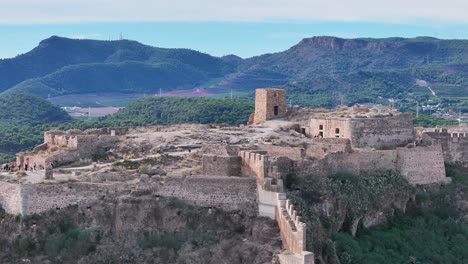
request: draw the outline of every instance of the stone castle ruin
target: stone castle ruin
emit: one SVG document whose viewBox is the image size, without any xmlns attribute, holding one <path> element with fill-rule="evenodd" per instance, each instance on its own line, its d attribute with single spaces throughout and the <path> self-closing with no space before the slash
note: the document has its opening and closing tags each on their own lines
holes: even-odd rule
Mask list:
<svg viewBox="0 0 468 264">
<path fill-rule="evenodd" d="M 87 206 L 106 194 L 129 190 L 136 195 L 150 194 L 156 197 L 175 197 L 194 205 L 210 208 L 218 208 L 229 211 L 238 210 L 248 215 L 268 217 L 276 221 L 279 227 L 284 249 L 278 256 L 281 264 L 314 264 L 314 253 L 306 251 L 306 227 L 286 194 L 283 183 L 287 176 L 292 174 L 302 177 L 323 177 L 344 171 L 359 174 L 387 170 L 397 171 L 412 185 L 449 183 L 451 179 L 446 177 L 444 163 L 468 166 L 468 129 L 459 127 L 424 129 L 414 129 L 411 115 L 382 107 L 342 107 L 335 110 L 292 108 L 287 106 L 285 89 L 258 89 L 256 93 L 255 112 L 250 118 L 249 125 L 237 127 L 206 125 L 181 125 L 114 129 L 108 128 L 87 130 L 49 131 L 44 134 L 44 143 L 36 147 L 33 151 L 18 153 L 15 165 L 16 169 L 26 171 L 26 176 L 19 178 L 11 173 L 3 173 L 0 177 L 0 204 L 8 213 L 25 215 L 60 209 L 70 205 Z M 90 160 L 110 151 L 114 159 L 83 166 L 74 166 L 75 162 Z M 124 168 L 120 164 L 143 163 L 146 159 L 154 162 L 150 167 Z M 29 171 L 35 164 L 36 170 Z"/>
</svg>

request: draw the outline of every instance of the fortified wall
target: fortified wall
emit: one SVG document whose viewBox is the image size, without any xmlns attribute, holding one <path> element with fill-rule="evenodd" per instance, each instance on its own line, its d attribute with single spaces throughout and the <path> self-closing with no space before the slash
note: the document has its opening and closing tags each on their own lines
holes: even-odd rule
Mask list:
<svg viewBox="0 0 468 264">
<path fill-rule="evenodd" d="M 428 132 L 423 132 L 421 136 L 421 140 L 423 145 L 436 145 L 440 144 L 442 148 L 443 154 L 444 159 L 446 163 L 456 165 L 460 165 L 468 168 L 468 132 L 462 132 L 458 130 L 449 131 L 446 129 L 432 129 L 430 130 L 425 130 Z"/>
<path fill-rule="evenodd" d="M 256 187 L 257 187 L 255 178 L 245 177 L 202 176 L 189 176 L 185 177 L 168 177 L 141 183 L 137 189 L 149 191 L 157 195 L 168 197 L 176 197 L 190 204 L 203 207 L 207 207 L 220 208 L 227 211 L 242 211 L 248 215 L 258 215 Z"/>
<path fill-rule="evenodd" d="M 249 151 L 240 151 L 239 154 L 242 159 L 242 172 L 244 176 L 250 176 L 255 177 L 257 182 L 258 202 L 258 209 L 259 215 L 271 218 L 276 220 L 280 229 L 280 233 L 285 251 L 278 255 L 281 264 L 314 264 L 314 257 L 313 253 L 305 251 L 306 241 L 306 224 L 302 222 L 293 207 L 291 202 L 286 199 L 286 195 L 283 191 L 282 174 L 278 174 L 278 168 L 290 170 L 292 166 L 278 166 L 277 162 L 285 161 L 281 155 L 281 147 L 276 148 L 272 146 L 270 148 L 274 154 L 279 156 L 271 159 L 266 155 L 266 151 L 251 150 Z M 290 152 L 285 152 L 282 154 L 287 154 Z"/>
<path fill-rule="evenodd" d="M 397 148 L 397 169 L 403 177 L 407 179 L 410 184 L 414 185 L 418 184 L 447 183 L 452 179 L 447 177 L 446 176 L 443 154 L 441 145 L 433 145 L 435 146 L 410 148 Z"/>
<path fill-rule="evenodd" d="M 220 208 L 229 211 L 238 210 L 254 216 L 258 214 L 257 203 L 256 182 L 255 178 L 237 177 L 191 176 L 189 177 L 169 177 L 149 182 L 142 181 L 138 187 L 138 191 L 148 191 L 158 196 L 171 197 L 176 197 L 190 204 L 206 207 Z M 86 206 L 112 192 L 116 192 L 130 188 L 126 183 L 112 183 L 108 184 L 100 183 L 77 182 L 46 184 L 25 184 L 1 182 L 0 187 L 0 203 L 7 213 L 12 214 L 30 215 L 51 210 L 57 210 L 72 205 Z"/>
<path fill-rule="evenodd" d="M 352 147 L 357 148 L 365 148 L 390 149 L 403 146 L 414 141 L 415 136 L 412 121 L 412 115 L 408 113 L 401 113 L 396 115 L 379 116 L 377 115 L 361 116 L 355 115 L 347 117 L 325 116 L 313 116 L 309 121 L 308 129 L 306 129 L 306 134 L 315 138 L 346 138 L 351 140 Z"/>
<path fill-rule="evenodd" d="M 7 213 L 12 214 L 30 215 L 43 212 L 52 209 L 57 210 L 72 205 L 86 205 L 91 203 L 106 194 L 117 191 L 120 187 L 116 184 L 77 183 L 33 184 L 28 184 L 10 183 L 2 182 L 0 185 L 0 203 Z"/>
</svg>

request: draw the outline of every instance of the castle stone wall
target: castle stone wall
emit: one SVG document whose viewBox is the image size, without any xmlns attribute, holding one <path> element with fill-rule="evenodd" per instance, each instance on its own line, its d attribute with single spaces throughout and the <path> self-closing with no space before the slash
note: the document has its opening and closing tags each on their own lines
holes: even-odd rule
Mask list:
<svg viewBox="0 0 468 264">
<path fill-rule="evenodd" d="M 271 119 L 277 118 L 285 116 L 287 111 L 286 96 L 286 90 L 280 89 L 268 88 L 270 89 L 256 89 L 255 108 L 254 123 L 259 124 Z M 275 114 L 275 107 L 277 111 Z"/>
<path fill-rule="evenodd" d="M 351 140 L 352 147 L 359 148 L 393 149 L 407 144 L 414 141 L 415 135 L 411 114 L 403 113 L 399 115 L 375 118 L 352 118 L 330 117 L 314 117 L 309 120 L 309 132 L 308 136 L 315 138 L 346 138 Z"/>
<path fill-rule="evenodd" d="M 352 149 L 350 140 L 345 138 L 314 138 L 312 145 L 307 148 L 305 153 L 307 157 L 311 157 L 317 159 L 322 159 L 327 155 L 331 153 L 344 152 L 348 153 L 352 152 Z"/>
<path fill-rule="evenodd" d="M 450 178 L 446 177 L 442 148 L 439 144 L 434 146 L 411 148 L 397 148 L 397 168 L 401 175 L 407 179 L 409 183 L 414 185 L 419 184 L 425 184 L 449 182 Z"/>
<path fill-rule="evenodd" d="M 256 184 L 255 178 L 239 177 L 190 176 L 188 177 L 167 177 L 159 181 L 148 183 L 141 183 L 140 189 L 153 191 L 155 194 L 167 197 L 176 197 L 190 204 L 198 206 L 220 208 L 227 211 L 233 211 L 237 210 L 242 211 L 250 215 L 258 215 Z"/>
<path fill-rule="evenodd" d="M 259 184 L 263 185 L 264 181 L 267 176 L 267 171 L 269 163 L 268 157 L 265 151 L 256 152 L 252 151 L 240 151 L 239 154 L 241 158 L 242 162 L 241 172 L 243 177 L 244 176 L 256 177 Z"/>
<path fill-rule="evenodd" d="M 237 156 L 227 156 L 207 155 L 203 155 L 202 159 L 203 175 L 208 176 L 241 176 L 241 157 Z"/>
<path fill-rule="evenodd" d="M 368 172 L 383 170 L 396 170 L 396 163 L 397 161 L 396 150 L 379 151 L 379 150 L 372 151 L 372 150 L 367 151 L 363 150 L 358 152 L 348 153 L 341 152 L 328 154 L 325 158 L 317 160 L 316 159 L 308 160 L 304 160 L 300 162 L 296 162 L 295 169 L 296 173 L 303 176 L 307 176 L 311 175 L 316 176 L 326 176 L 335 174 L 339 172 L 349 172 L 357 174 Z"/>
<path fill-rule="evenodd" d="M 299 160 L 305 157 L 305 150 L 304 148 L 294 147 L 284 147 L 272 145 L 260 145 L 259 148 L 261 150 L 266 151 L 268 156 L 271 157 L 287 157 L 294 160 Z"/>
<path fill-rule="evenodd" d="M 28 215 L 43 212 L 52 209 L 60 209 L 72 205 L 85 205 L 94 201 L 112 191 L 116 191 L 117 187 L 111 184 L 79 183 L 68 183 L 64 184 L 26 184 L 21 186 L 22 190 L 22 196 L 23 214 Z"/>
<path fill-rule="evenodd" d="M 344 118 L 311 118 L 309 121 L 309 136 L 313 138 L 346 138 L 350 139 L 352 136 L 351 120 Z"/>
<path fill-rule="evenodd" d="M 398 115 L 379 118 L 356 118 L 352 119 L 352 135 L 351 142 L 353 147 L 359 148 L 363 148 L 367 147 L 381 149 L 391 149 L 403 146 L 414 141 L 415 135 L 412 119 L 412 115 L 409 113 L 403 113 Z"/>
<path fill-rule="evenodd" d="M 442 148 L 444 159 L 446 163 L 454 165 L 460 165 L 468 168 L 468 133 L 454 132 L 453 131 L 449 133 L 445 130 L 444 132 L 440 132 L 440 130 L 436 132 L 425 132 L 421 137 L 423 145 L 434 145 L 441 144 Z"/>
<path fill-rule="evenodd" d="M 13 184 L 5 182 L 0 182 L 0 203 L 7 213 L 12 214 L 17 214 L 28 215 L 38 213 L 53 209 L 55 210 L 64 208 L 70 205 L 83 205 L 91 203 L 107 193 L 116 191 L 119 189 L 117 185 L 109 184 L 81 183 L 79 182 L 75 183 L 37 184 Z"/>
</svg>

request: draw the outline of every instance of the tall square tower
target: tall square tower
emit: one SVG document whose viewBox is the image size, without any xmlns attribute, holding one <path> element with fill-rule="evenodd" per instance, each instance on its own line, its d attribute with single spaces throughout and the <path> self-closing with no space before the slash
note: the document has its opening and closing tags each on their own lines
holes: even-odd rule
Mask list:
<svg viewBox="0 0 468 264">
<path fill-rule="evenodd" d="M 274 88 L 265 88 L 263 89 L 256 89 L 255 108 L 254 123 L 259 124 L 272 119 L 279 118 L 285 116 L 287 111 L 286 96 L 286 90 L 282 89 Z"/>
</svg>

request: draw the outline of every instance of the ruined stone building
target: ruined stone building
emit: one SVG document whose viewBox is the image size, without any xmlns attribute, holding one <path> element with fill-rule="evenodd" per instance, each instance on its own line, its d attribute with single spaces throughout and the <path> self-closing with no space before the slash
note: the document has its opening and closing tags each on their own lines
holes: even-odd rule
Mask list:
<svg viewBox="0 0 468 264">
<path fill-rule="evenodd" d="M 164 151 L 174 152 L 174 160 L 188 161 L 190 165 L 166 165 L 171 175 L 160 175 L 151 179 L 142 176 L 129 182 L 113 182 L 96 184 L 83 179 L 67 184 L 59 183 L 45 184 L 14 182 L 1 182 L 0 187 L 0 204 L 9 213 L 31 214 L 75 204 L 80 205 L 89 203 L 108 193 L 123 189 L 152 193 L 156 197 L 162 196 L 175 197 L 193 205 L 226 210 L 240 210 L 246 214 L 268 217 L 278 222 L 284 250 L 279 256 L 280 264 L 314 264 L 314 253 L 306 251 L 306 226 L 285 193 L 283 182 L 290 174 L 302 177 L 324 177 L 341 172 L 350 172 L 358 175 L 386 170 L 398 171 L 412 185 L 450 183 L 446 176 L 444 163 L 468 166 L 468 128 L 452 127 L 414 130 L 411 114 L 398 112 L 384 107 L 342 107 L 336 110 L 288 108 L 285 90 L 273 88 L 256 90 L 255 112 L 250 119 L 250 125 L 237 127 L 202 125 L 161 126 L 144 128 L 49 131 L 44 134 L 44 143 L 38 146 L 31 152 L 18 153 L 16 163 L 18 168 L 23 169 L 25 165 L 45 168 L 45 176 L 61 166 L 83 159 L 90 159 L 100 153 L 116 148 L 122 153 L 141 152 L 140 160 Z M 120 158 L 124 160 L 129 159 L 122 154 Z"/>
<path fill-rule="evenodd" d="M 259 124 L 272 119 L 283 117 L 285 116 L 287 111 L 286 96 L 286 91 L 283 89 L 277 89 L 272 88 L 268 89 L 257 89 L 255 97 L 255 108 L 254 123 Z"/>
</svg>

